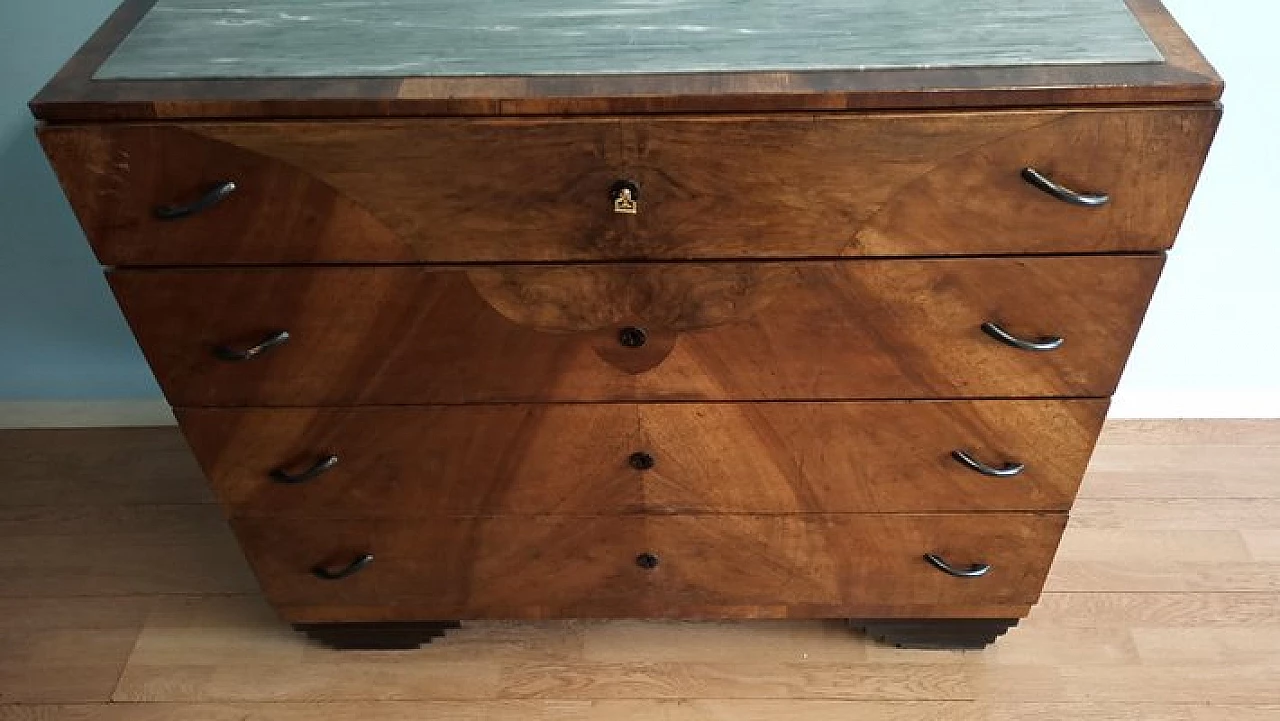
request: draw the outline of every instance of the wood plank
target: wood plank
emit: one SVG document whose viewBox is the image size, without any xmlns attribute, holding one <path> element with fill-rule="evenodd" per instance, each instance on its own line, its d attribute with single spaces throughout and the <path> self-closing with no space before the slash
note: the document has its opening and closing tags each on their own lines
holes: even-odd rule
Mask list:
<svg viewBox="0 0 1280 721">
<path fill-rule="evenodd" d="M 1180 668 L 1168 666 L 1063 666 L 1053 669 L 1044 666 L 1022 667 L 1018 673 L 983 675 L 980 693 L 987 698 L 998 698 L 1003 701 L 1041 702 L 1045 701 L 1068 702 L 1085 697 L 1091 702 L 1127 702 L 1189 705 L 1194 704 L 1274 704 L 1280 701 L 1280 688 L 1274 683 L 1275 667 L 1268 666 L 1232 665 L 1226 666 L 1194 665 Z"/>
<path fill-rule="evenodd" d="M 1118 559 L 1135 568 L 1176 558 L 1191 564 L 1238 563 L 1248 562 L 1251 558 L 1240 532 L 1232 530 L 1221 531 L 1105 529 L 1073 528 L 1070 536 L 1065 536 L 1059 547 L 1058 560 L 1075 562 L 1113 562 Z"/>
<path fill-rule="evenodd" d="M 1243 666 L 1280 668 L 1280 625 L 1259 627 L 1213 628 L 1170 627 L 1134 629 L 1130 632 L 1139 657 L 1144 665 L 1174 665 L 1185 664 L 1200 667 L 1224 667 Z"/>
<path fill-rule="evenodd" d="M 68 536 L 97 536 L 138 539 L 151 536 L 159 543 L 176 536 L 216 537 L 227 533 L 227 523 L 214 505 L 200 503 L 181 505 L 77 505 L 0 507 L 0 539 L 13 537 Z"/>
<path fill-rule="evenodd" d="M 224 530 L 216 534 L 150 535 L 99 535 L 9 536 L 5 538 L 5 554 L 0 555 L 0 573 L 6 580 L 0 587 L 0 597 L 25 597 L 208 593 L 252 593 L 258 588 L 230 532 Z"/>
<path fill-rule="evenodd" d="M 1244 533 L 1246 545 L 1254 532 L 1272 531 L 1280 527 L 1280 498 L 1243 499 L 1239 498 L 1218 499 L 1160 498 L 1084 498 L 1077 501 L 1072 509 L 1072 528 L 1087 529 L 1121 529 L 1139 531 L 1239 531 Z"/>
<path fill-rule="evenodd" d="M 1280 497 L 1280 484 L 1276 484 L 1274 470 L 1280 462 L 1280 448 L 1272 445 L 1244 446 L 1184 444 L 1158 448 L 1148 445 L 1100 445 L 1096 448 L 1080 490 L 1080 498 L 1163 498 L 1167 499 L 1252 498 L 1263 499 Z"/>
<path fill-rule="evenodd" d="M 282 673 L 279 666 L 269 663 L 257 664 L 248 659 L 229 665 L 186 665 L 129 663 L 112 697 L 113 702 L 166 701 L 273 701 L 304 700 L 314 702 L 369 700 L 440 699 L 447 700 L 491 698 L 498 687 L 499 665 L 486 661 L 436 663 L 429 657 L 429 647 L 420 652 L 408 652 L 397 657 L 396 664 L 383 661 L 361 662 L 355 653 L 331 662 L 313 662 L 301 667 L 284 667 L 294 673 Z M 413 662 L 413 653 L 418 653 L 419 662 Z"/>
<path fill-rule="evenodd" d="M 22 597 L 0 598 L 0 633 L 12 631 L 42 631 L 76 629 L 101 630 L 140 629 L 151 612 L 155 599 L 152 595 L 122 596 L 48 597 L 36 599 Z"/>
<path fill-rule="evenodd" d="M 1099 441 L 1100 446 L 1130 446 L 1139 445 L 1164 447 L 1188 445 L 1199 446 L 1224 445 L 1246 448 L 1280 446 L 1280 419 L 1168 419 L 1150 420 L 1128 419 L 1112 419 L 1106 423 Z"/>
<path fill-rule="evenodd" d="M 1263 530 L 1250 529 L 1242 531 L 1242 536 L 1250 557 L 1255 560 L 1263 562 L 1280 562 L 1280 527 L 1280 523 L 1274 523 L 1270 528 Z"/>
<path fill-rule="evenodd" d="M 1031 613 L 1036 622 L 1061 627 L 1083 629 L 1094 628 L 1104 622 L 1131 629 L 1177 627 L 1198 628 L 1267 628 L 1280 625 L 1280 594 L 1216 591 L 1200 593 L 1174 592 L 1097 592 L 1046 592 Z"/>
<path fill-rule="evenodd" d="M 523 664 L 505 668 L 498 694 L 504 698 L 567 698 L 584 699 L 663 698 L 860 699 L 869 700 L 970 700 L 976 697 L 981 674 L 966 665 L 913 665 L 908 668 L 895 664 L 713 663 L 646 662 L 632 663 Z"/>
<path fill-rule="evenodd" d="M 163 504 L 212 503 L 212 496 L 183 439 L 173 428 L 121 428 L 113 429 L 0 430 L 0 476 L 4 481 L 4 493 L 0 495 L 0 507 L 78 505 L 107 504 Z"/>
<path fill-rule="evenodd" d="M 629 700 L 545 700 L 447 701 L 283 703 L 117 703 L 98 705 L 0 705 L 0 721 L 325 721 L 356 717 L 370 721 L 417 721 L 428 718 L 446 721 L 655 721 L 775 721 L 780 718 L 808 721 L 939 721 L 1041 721 L 1045 719 L 1076 719 L 1082 721 L 1272 721 L 1280 707 L 1259 705 L 1233 706 L 1190 704 L 1073 702 L 1069 703 L 994 703 L 959 701 L 875 701 L 731 699 Z"/>
<path fill-rule="evenodd" d="M 150 599 L 132 597 L 120 599 L 24 599 L 0 598 L 0 703 L 59 703 L 107 701 L 131 653 L 150 606 Z M 8 544 L 0 543 L 8 553 Z"/>
<path fill-rule="evenodd" d="M 1241 592 L 1280 593 L 1280 563 L 1263 563 L 1250 561 L 1185 563 L 1175 559 L 1148 562 L 1140 565 L 1123 561 L 1082 561 L 1063 558 L 1056 560 L 1045 586 L 1045 592 Z"/>
</svg>

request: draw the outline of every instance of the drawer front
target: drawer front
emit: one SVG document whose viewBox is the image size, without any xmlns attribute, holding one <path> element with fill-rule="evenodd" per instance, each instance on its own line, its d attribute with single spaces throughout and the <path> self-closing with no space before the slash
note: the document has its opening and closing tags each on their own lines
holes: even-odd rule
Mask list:
<svg viewBox="0 0 1280 721">
<path fill-rule="evenodd" d="M 178 409 L 180 424 L 222 503 L 232 515 L 269 517 L 400 518 L 440 514 L 503 514 L 754 513 L 1037 510 L 1069 510 L 1105 415 L 1105 400 L 1031 401 L 714 404 L 573 404 L 323 409 Z M 984 475 L 951 455 L 958 450 L 1006 475 L 1014 462 L 1023 468 L 1013 476 Z"/>
<path fill-rule="evenodd" d="M 1075 258 L 845 261 L 774 263 L 438 268 L 419 267 L 113 271 L 110 282 L 166 395 L 174 406 L 294 406 L 549 401 L 667 400 L 781 400 L 1073 396 L 1106 397 L 1113 391 L 1162 266 L 1161 256 Z M 1057 350 L 1036 353 L 1006 344 L 981 329 L 989 321 L 1030 340 L 1056 334 L 1066 340 Z"/>
<path fill-rule="evenodd" d="M 272 263 L 740 258 L 1061 253 L 1162 249 L 1171 246 L 1219 118 L 1216 106 L 960 113 L 556 120 L 434 120 L 307 123 L 248 123 L 72 126 L 41 129 L 43 144 L 101 261 L 107 265 L 268 264 Z M 1075 191 L 1109 194 L 1109 204 L 1088 208 L 1055 198 L 1022 178 L 1028 166 Z M 189 206 L 228 181 L 237 189 L 216 204 L 175 219 L 158 219 L 156 209 Z M 618 182 L 635 183 L 635 213 L 618 212 L 613 195 Z"/>
<path fill-rule="evenodd" d="M 846 514 L 810 516 L 670 516 L 481 518 L 471 519 L 430 518 L 396 521 L 237 519 L 234 526 L 268 598 L 278 606 L 411 606 L 425 618 L 635 617 L 716 615 L 847 616 L 873 609 L 924 610 L 938 607 L 1031 604 L 1037 599 L 1067 518 L 1061 514 L 908 515 Z M 949 575 L 924 560 L 931 552 L 961 571 L 979 563 L 991 565 L 985 576 L 971 579 Z M 372 554 L 371 562 L 341 579 L 321 579 L 316 569 L 340 576 L 363 554 Z"/>
</svg>

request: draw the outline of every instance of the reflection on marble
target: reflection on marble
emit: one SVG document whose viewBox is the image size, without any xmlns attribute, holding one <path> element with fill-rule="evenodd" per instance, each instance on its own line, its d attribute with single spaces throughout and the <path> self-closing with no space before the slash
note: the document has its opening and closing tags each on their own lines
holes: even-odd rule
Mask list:
<svg viewBox="0 0 1280 721">
<path fill-rule="evenodd" d="M 717 71 L 896 68 L 1150 62 L 1163 59 L 1122 0 L 160 0 L 97 74 L 98 79 L 218 78 L 366 76 L 596 74 Z"/>
</svg>

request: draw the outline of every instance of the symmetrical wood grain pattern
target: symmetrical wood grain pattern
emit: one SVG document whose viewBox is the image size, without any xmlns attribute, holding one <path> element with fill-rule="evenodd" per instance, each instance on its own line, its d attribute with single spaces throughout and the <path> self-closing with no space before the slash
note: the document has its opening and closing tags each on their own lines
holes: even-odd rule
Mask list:
<svg viewBox="0 0 1280 721">
<path fill-rule="evenodd" d="M 153 4 L 155 0 L 127 0 L 121 8 L 31 103 L 36 116 L 50 121 L 201 118 L 531 115 L 730 112 L 910 108 L 937 108 L 1215 101 L 1222 93 L 1222 82 L 1158 0 L 1126 0 L 1165 59 L 1165 63 L 955 68 L 623 75 L 615 76 L 590 75 L 416 78 L 412 77 L 239 80 L 93 81 L 94 73 Z"/>
<path fill-rule="evenodd" d="M 110 282 L 166 395 L 174 405 L 318 405 L 548 401 L 701 400 L 1108 396 L 1114 388 L 1164 260 L 1159 255 L 1023 259 L 837 261 L 796 263 L 475 267 L 467 269 L 410 267 L 112 272 Z M 1067 342 L 1055 352 L 1027 352 L 993 341 L 979 327 L 991 320 L 1022 336 L 1061 335 Z M 215 356 L 217 346 L 248 347 L 278 329 L 290 332 L 291 340 L 249 361 L 229 362 Z M 624 347 L 619 341 L 620 327 L 646 328 L 644 347 Z"/>
<path fill-rule="evenodd" d="M 178 409 L 182 429 L 224 506 L 236 516 L 402 518 L 433 514 L 812 513 L 918 511 L 1068 510 L 1105 414 L 1106 400 L 1065 401 L 710 404 L 623 404 L 282 409 Z M 1017 460 L 1027 467 L 1014 478 L 989 478 L 958 464 L 949 453 L 962 448 L 994 466 Z M 281 483 L 271 477 L 273 471 L 301 472 L 332 453 L 340 458 L 330 470 L 302 484 Z M 653 467 L 632 467 L 631 455 L 648 454 Z"/>
<path fill-rule="evenodd" d="M 373 79 L 352 59 L 314 79 L 99 81 L 139 58 L 128 49 L 102 67 L 156 0 L 128 0 L 32 103 L 44 145 L 127 317 L 273 604 L 288 620 L 347 643 L 360 628 L 314 624 L 414 623 L 415 637 L 458 618 L 855 618 L 916 645 L 975 645 L 1024 615 L 1039 596 L 1089 452 L 1218 124 L 1222 83 L 1157 0 L 1125 0 L 1165 62 L 1046 65 L 1046 46 L 1005 67 L 936 67 L 942 55 L 1017 38 L 968 36 L 918 52 L 889 32 L 870 33 L 877 48 L 905 56 L 892 71 L 842 65 L 811 71 L 413 78 L 421 67 Z M 1084 556 L 1140 548 L 1152 563 L 1141 589 L 1210 582 L 1169 564 L 1165 538 L 1115 539 L 1104 534 L 1077 542 Z M 5 594 L 48 590 L 45 572 L 21 574 L 26 558 L 49 556 L 42 537 L 5 556 Z M 315 31 L 280 39 L 273 51 L 331 36 L 328 8 L 309 20 L 261 4 L 250 10 Z M 887 7 L 873 21 L 898 28 L 973 6 L 939 1 L 932 12 Z M 504 680 L 510 698 L 564 683 L 550 666 Z M 994 479 L 951 458 L 960 449 L 989 464 L 1027 463 L 1021 476 Z M 93 551 L 83 576 L 113 578 L 147 559 L 135 553 L 98 569 Z M 1083 203 L 1027 172 L 1030 168 L 1076 191 L 1109 194 L 1109 203 Z M 450 669 L 462 693 L 498 687 L 485 675 Z M 211 191 L 235 191 L 193 214 L 167 212 Z M 610 192 L 630 182 L 639 212 L 618 212 Z M 302 483 L 281 483 L 326 456 L 338 464 Z M 628 673 L 600 672 L 606 695 L 624 692 Z M 927 553 L 961 567 L 990 562 L 991 573 L 968 579 Z M 387 6 L 359 2 L 341 17 L 356 23 Z M 1071 53 L 1115 53 L 1097 33 Z M 1274 582 L 1245 575 L 1232 589 L 1272 589 Z M 1214 535 L 1195 554 L 1233 551 Z M 125 677 L 120 701 L 146 696 Z M 1051 7 L 1080 21 L 1087 6 Z M 154 16 L 129 47 L 147 43 Z M 350 58 L 326 43 L 324 60 Z M 377 645 L 396 641 L 378 624 Z M 1265 555 L 1274 542 L 1249 539 Z"/>
<path fill-rule="evenodd" d="M 453 120 L 314 123 L 53 126 L 42 129 L 40 138 L 99 257 L 106 265 L 635 259 L 947 255 L 1154 250 L 1171 246 L 1221 113 L 1212 105 L 1151 109 L 988 112 L 955 114 L 505 121 Z M 1114 200 L 1102 209 L 1068 205 L 1027 184 L 1019 172 L 1029 165 L 1080 191 L 1106 191 Z M 238 192 L 205 213 L 175 221 L 155 218 L 156 206 L 189 202 L 224 180 L 237 182 Z M 636 216 L 614 214 L 608 191 L 620 179 L 639 185 L 640 212 Z"/>
<path fill-rule="evenodd" d="M 846 514 L 797 516 L 643 516 L 438 518 L 386 521 L 319 519 L 237 519 L 232 523 L 268 598 L 293 622 L 358 621 L 361 606 L 376 607 L 377 620 L 593 617 L 917 617 L 964 607 L 995 611 L 1029 606 L 1038 596 L 1067 516 L 1060 514 L 986 514 L 980 524 L 968 515 Z M 922 558 L 935 552 L 961 568 L 973 563 L 991 563 L 991 572 L 980 578 L 957 578 L 939 571 Z M 310 570 L 319 565 L 342 566 L 363 552 L 375 557 L 364 570 L 341 580 L 320 580 Z M 659 565 L 647 570 L 636 563 L 638 554 L 655 554 Z"/>
</svg>

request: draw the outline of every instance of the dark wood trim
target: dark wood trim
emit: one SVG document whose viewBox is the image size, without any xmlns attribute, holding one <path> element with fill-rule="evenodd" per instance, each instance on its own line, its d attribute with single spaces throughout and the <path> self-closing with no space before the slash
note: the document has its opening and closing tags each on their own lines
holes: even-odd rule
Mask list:
<svg viewBox="0 0 1280 721">
<path fill-rule="evenodd" d="M 759 112 L 1053 106 L 1215 101 L 1222 96 L 1223 82 L 1158 0 L 1126 0 L 1168 61 L 1164 63 L 902 70 L 715 73 L 615 76 L 463 77 L 153 81 L 94 81 L 92 75 L 156 1 L 127 0 L 30 104 L 35 117 L 48 121 L 226 118 L 291 118 Z"/>
<path fill-rule="evenodd" d="M 850 626 L 866 635 L 870 639 L 902 648 L 913 649 L 932 649 L 975 650 L 984 648 L 1020 622 L 1018 618 L 999 618 L 995 619 L 914 619 L 850 620 Z"/>
<path fill-rule="evenodd" d="M 432 622 L 373 622 L 351 623 L 302 623 L 293 625 L 294 629 L 315 641 L 338 650 L 409 650 L 418 648 L 444 636 L 448 630 L 460 628 L 460 621 L 436 621 Z"/>
</svg>

